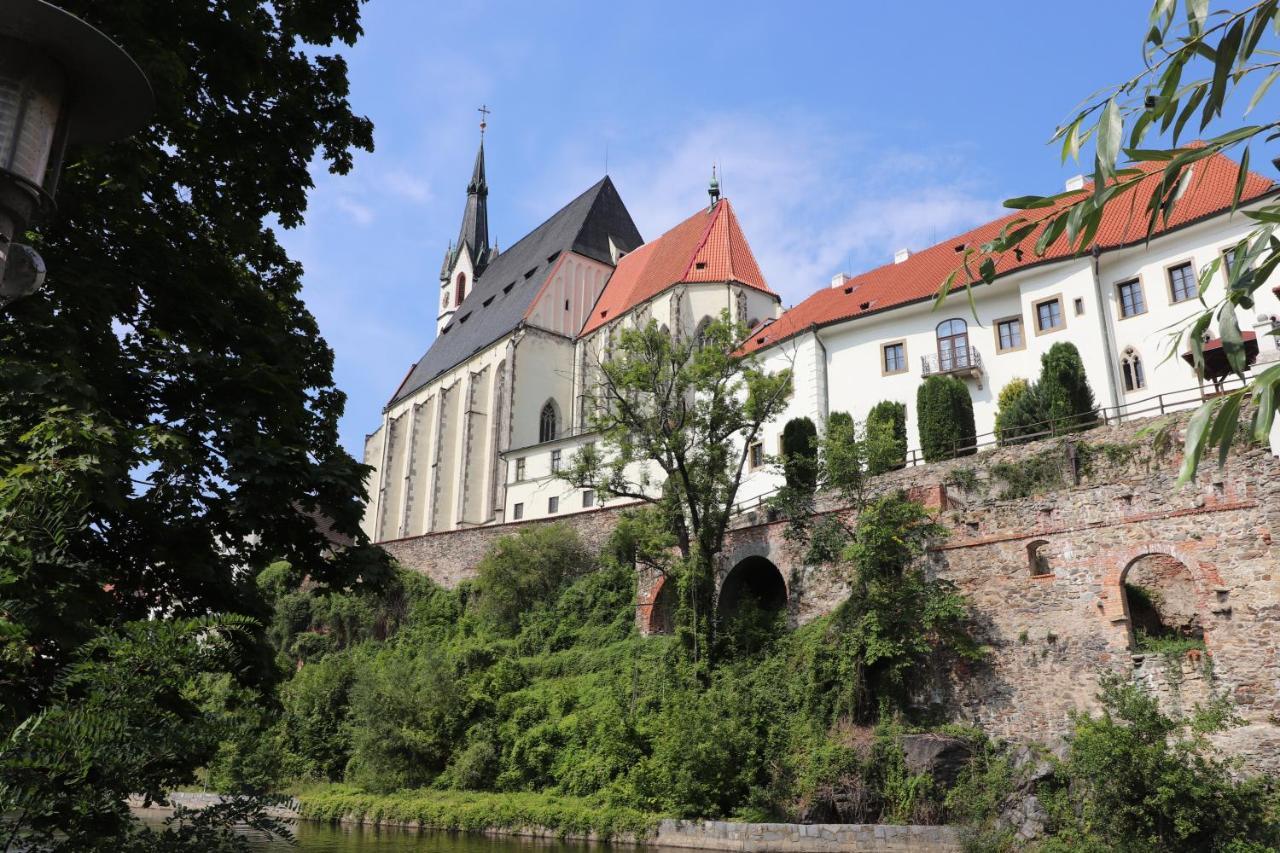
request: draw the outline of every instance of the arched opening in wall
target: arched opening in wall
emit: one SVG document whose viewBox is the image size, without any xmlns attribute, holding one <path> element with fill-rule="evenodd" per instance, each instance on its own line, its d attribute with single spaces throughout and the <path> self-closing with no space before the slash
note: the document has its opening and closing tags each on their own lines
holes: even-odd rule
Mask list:
<svg viewBox="0 0 1280 853">
<path fill-rule="evenodd" d="M 663 580 L 659 589 L 653 600 L 650 610 L 647 632 L 651 635 L 667 635 L 673 633 L 675 616 L 676 603 L 675 584 L 667 580 Z"/>
<path fill-rule="evenodd" d="M 1031 577 L 1044 577 L 1052 574 L 1052 568 L 1046 550 L 1049 543 L 1045 540 L 1034 540 L 1026 545 L 1029 573 Z"/>
<path fill-rule="evenodd" d="M 459 272 L 456 279 L 455 298 L 455 305 L 460 305 L 464 299 L 466 294 L 466 287 L 467 283 L 465 273 Z"/>
<path fill-rule="evenodd" d="M 1204 648 L 1205 633 L 1197 585 L 1187 566 L 1170 554 L 1153 553 L 1140 556 L 1130 563 L 1122 574 L 1121 581 L 1130 628 L 1131 648 L 1138 652 L 1164 651 L 1171 652 Z"/>
<path fill-rule="evenodd" d="M 1123 383 L 1126 392 L 1129 392 L 1142 389 L 1146 387 L 1144 367 L 1140 356 L 1134 347 L 1130 346 L 1123 351 L 1121 362 Z"/>
<path fill-rule="evenodd" d="M 787 586 L 782 574 L 772 562 L 762 556 L 750 556 L 739 562 L 724 578 L 717 600 L 717 641 L 723 655 L 735 656 L 755 653 L 785 629 L 786 608 L 788 597 Z"/>
</svg>

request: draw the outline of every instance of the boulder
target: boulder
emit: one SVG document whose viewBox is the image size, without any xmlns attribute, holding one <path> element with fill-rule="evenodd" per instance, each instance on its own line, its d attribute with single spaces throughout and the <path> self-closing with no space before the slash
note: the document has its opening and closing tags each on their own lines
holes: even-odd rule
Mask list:
<svg viewBox="0 0 1280 853">
<path fill-rule="evenodd" d="M 968 742 L 960 738 L 933 733 L 903 735 L 901 743 L 907 771 L 912 774 L 929 773 L 938 784 L 949 787 L 955 783 L 960 774 L 972 759 L 972 749 Z"/>
</svg>

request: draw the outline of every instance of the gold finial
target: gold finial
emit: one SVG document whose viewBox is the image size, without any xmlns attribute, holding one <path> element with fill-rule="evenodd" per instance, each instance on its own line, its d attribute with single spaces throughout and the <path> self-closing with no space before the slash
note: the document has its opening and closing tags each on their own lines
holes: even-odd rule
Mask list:
<svg viewBox="0 0 1280 853">
<path fill-rule="evenodd" d="M 487 125 L 487 116 L 492 111 L 488 109 L 487 105 L 481 104 L 483 105 L 477 110 L 482 114 L 482 118 L 480 124 L 481 139 L 483 142 L 483 138 Z"/>
</svg>

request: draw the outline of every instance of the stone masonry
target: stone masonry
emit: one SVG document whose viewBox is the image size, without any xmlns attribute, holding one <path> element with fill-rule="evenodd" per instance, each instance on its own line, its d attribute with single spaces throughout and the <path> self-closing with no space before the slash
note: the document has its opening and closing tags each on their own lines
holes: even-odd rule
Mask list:
<svg viewBox="0 0 1280 853">
<path fill-rule="evenodd" d="M 975 723 L 993 735 L 1014 740 L 1051 741 L 1069 728 L 1069 712 L 1095 708 L 1098 677 L 1105 670 L 1124 672 L 1146 684 L 1170 707 L 1188 709 L 1215 694 L 1229 695 L 1245 723 L 1219 736 L 1222 746 L 1257 770 L 1280 772 L 1280 552 L 1272 537 L 1280 525 L 1280 461 L 1261 449 L 1235 449 L 1221 471 L 1208 458 L 1195 484 L 1175 485 L 1185 416 L 1167 421 L 1164 433 L 1151 432 L 1151 421 L 1104 427 L 1078 436 L 998 449 L 956 460 L 892 472 L 878 479 L 877 490 L 904 489 L 933 510 L 950 534 L 927 556 L 930 570 L 955 583 L 971 602 L 977 632 L 988 653 L 981 664 L 953 668 L 946 688 L 920 700 L 941 706 L 953 720 Z M 837 568 L 804 565 L 782 522 L 753 523 L 749 516 L 729 536 L 722 559 L 721 580 L 749 558 L 764 558 L 781 572 L 792 622 L 799 625 L 833 610 L 849 593 Z M 515 524 L 398 540 L 384 546 L 403 563 L 450 587 L 469 576 L 492 540 L 521 526 Z M 1124 583 L 1140 580 L 1173 608 L 1176 620 L 1203 632 L 1206 649 L 1175 657 L 1136 654 Z M 594 548 L 605 542 L 619 509 L 564 516 Z M 643 631 L 662 622 L 655 604 L 662 579 L 642 577 L 637 598 L 637 622 Z M 1006 494 L 1020 482 L 1024 498 Z"/>
</svg>

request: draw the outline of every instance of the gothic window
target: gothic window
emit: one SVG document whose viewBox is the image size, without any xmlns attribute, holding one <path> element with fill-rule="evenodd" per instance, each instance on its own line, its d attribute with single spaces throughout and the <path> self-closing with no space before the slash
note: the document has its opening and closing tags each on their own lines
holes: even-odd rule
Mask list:
<svg viewBox="0 0 1280 853">
<path fill-rule="evenodd" d="M 1127 392 L 1141 389 L 1146 387 L 1144 369 L 1139 355 L 1134 347 L 1130 346 L 1125 349 L 1122 355 L 1122 372 L 1124 385 Z"/>
<path fill-rule="evenodd" d="M 552 440 L 556 437 L 557 431 L 557 415 L 554 401 L 548 400 L 541 410 L 539 425 L 539 442 L 547 442 Z"/>
<path fill-rule="evenodd" d="M 949 371 L 970 366 L 967 324 L 965 320 L 959 318 L 944 321 L 937 326 L 937 346 L 940 371 Z"/>
<path fill-rule="evenodd" d="M 705 345 L 707 329 L 711 322 L 710 316 L 704 316 L 699 322 L 695 330 L 694 339 L 695 348 L 700 349 Z"/>
<path fill-rule="evenodd" d="M 459 272 L 456 279 L 455 300 L 455 306 L 460 305 L 465 297 L 466 293 L 466 276 L 464 272 Z"/>
<path fill-rule="evenodd" d="M 745 293 L 739 290 L 736 294 L 736 322 L 741 325 L 746 325 L 747 321 L 747 298 Z"/>
</svg>

